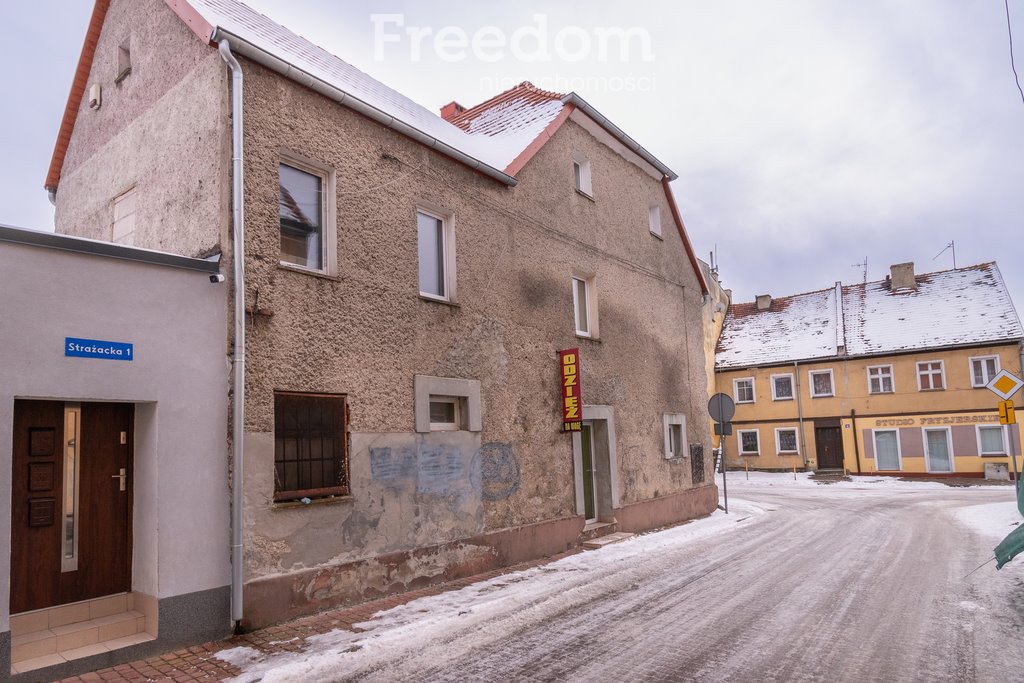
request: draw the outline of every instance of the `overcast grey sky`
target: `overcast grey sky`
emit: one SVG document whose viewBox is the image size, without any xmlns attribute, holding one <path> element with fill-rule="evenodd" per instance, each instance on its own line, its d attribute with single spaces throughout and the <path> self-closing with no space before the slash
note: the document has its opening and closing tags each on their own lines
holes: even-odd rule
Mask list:
<svg viewBox="0 0 1024 683">
<path fill-rule="evenodd" d="M 673 187 L 692 241 L 702 259 L 717 247 L 722 280 L 740 302 L 766 292 L 777 296 L 861 281 L 861 270 L 852 266 L 867 257 L 869 279 L 882 279 L 891 263 L 915 261 L 919 273 L 951 267 L 951 253 L 932 258 L 955 240 L 958 266 L 997 259 L 1020 312 L 1024 310 L 1024 254 L 1021 205 L 1024 176 L 1024 109 L 1010 67 L 1005 15 L 1002 0 L 778 0 L 538 3 L 339 2 L 328 0 L 249 0 L 250 5 L 433 110 L 453 99 L 470 106 L 523 79 L 558 91 L 573 89 L 680 174 Z M 0 223 L 52 230 L 52 213 L 42 185 L 92 5 L 88 0 L 38 0 L 5 8 L 0 37 L 11 101 L 0 114 L 6 164 L 0 170 Z M 546 27 L 547 60 L 525 39 L 521 53 L 465 50 L 460 60 L 436 48 L 433 38 L 446 27 L 460 29 L 471 38 L 488 25 L 510 38 L 517 29 Z M 617 50 L 600 59 L 597 28 L 639 29 L 624 60 Z M 1010 0 L 1019 71 L 1024 77 L 1024 0 Z M 401 21 L 377 19 L 377 29 L 399 40 L 376 45 L 374 14 L 401 15 Z M 431 29 L 417 56 L 407 28 Z"/>
</svg>

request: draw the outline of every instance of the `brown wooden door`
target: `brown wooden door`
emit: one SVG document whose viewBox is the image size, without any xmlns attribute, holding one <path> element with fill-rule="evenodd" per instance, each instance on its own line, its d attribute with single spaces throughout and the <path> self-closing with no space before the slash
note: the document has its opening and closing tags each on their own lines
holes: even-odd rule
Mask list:
<svg viewBox="0 0 1024 683">
<path fill-rule="evenodd" d="M 816 427 L 815 432 L 817 463 L 817 469 L 843 469 L 843 451 L 840 427 Z"/>
<path fill-rule="evenodd" d="M 104 403 L 66 404 L 60 401 L 15 401 L 12 490 L 11 614 L 130 590 L 132 446 L 133 405 Z M 124 492 L 121 488 L 121 469 L 124 468 Z"/>
</svg>

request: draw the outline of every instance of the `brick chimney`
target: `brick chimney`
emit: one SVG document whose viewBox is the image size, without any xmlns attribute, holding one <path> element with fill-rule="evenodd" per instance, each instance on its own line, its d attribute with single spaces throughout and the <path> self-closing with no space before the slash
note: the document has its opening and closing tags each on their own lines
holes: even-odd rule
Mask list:
<svg viewBox="0 0 1024 683">
<path fill-rule="evenodd" d="M 756 305 L 758 311 L 764 311 L 769 309 L 772 301 L 772 296 L 768 294 L 756 295 Z"/>
<path fill-rule="evenodd" d="M 891 280 L 890 287 L 891 291 L 916 291 L 917 287 L 915 277 L 913 261 L 890 266 Z"/>
<path fill-rule="evenodd" d="M 443 106 L 440 111 L 440 114 L 443 119 L 448 120 L 457 115 L 467 110 L 465 107 L 455 101 L 451 101 L 451 102 Z"/>
</svg>

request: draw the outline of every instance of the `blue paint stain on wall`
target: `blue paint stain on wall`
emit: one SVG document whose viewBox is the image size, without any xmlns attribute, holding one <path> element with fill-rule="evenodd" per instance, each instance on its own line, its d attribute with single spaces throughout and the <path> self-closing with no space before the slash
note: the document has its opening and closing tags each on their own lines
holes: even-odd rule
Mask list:
<svg viewBox="0 0 1024 683">
<path fill-rule="evenodd" d="M 415 477 L 417 466 L 416 452 L 411 449 L 400 449 L 394 450 L 388 446 L 383 448 L 370 448 L 370 455 L 371 475 L 374 480 L 386 484 L 399 484 Z"/>
<path fill-rule="evenodd" d="M 453 447 L 441 446 L 422 446 L 418 454 L 417 463 L 418 478 L 417 485 L 417 492 L 439 495 L 446 495 L 463 493 L 465 486 L 459 487 L 458 482 L 466 480 L 466 466 L 461 452 Z"/>
<path fill-rule="evenodd" d="M 507 443 L 492 442 L 483 445 L 477 453 L 473 469 L 474 473 L 479 472 L 479 487 L 482 499 L 486 501 L 497 501 L 506 500 L 520 488 L 520 470 L 517 458 L 511 445 Z"/>
</svg>

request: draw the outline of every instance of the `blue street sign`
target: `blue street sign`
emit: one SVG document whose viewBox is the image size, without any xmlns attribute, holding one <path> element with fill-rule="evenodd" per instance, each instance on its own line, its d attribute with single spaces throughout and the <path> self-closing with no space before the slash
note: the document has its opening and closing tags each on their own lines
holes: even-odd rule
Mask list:
<svg viewBox="0 0 1024 683">
<path fill-rule="evenodd" d="M 98 358 L 111 360 L 132 361 L 134 356 L 133 343 L 128 343 L 65 337 L 64 356 L 69 357 Z"/>
</svg>

